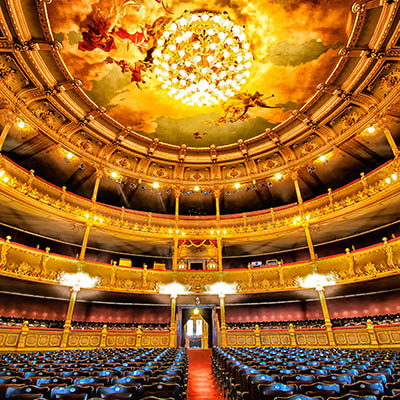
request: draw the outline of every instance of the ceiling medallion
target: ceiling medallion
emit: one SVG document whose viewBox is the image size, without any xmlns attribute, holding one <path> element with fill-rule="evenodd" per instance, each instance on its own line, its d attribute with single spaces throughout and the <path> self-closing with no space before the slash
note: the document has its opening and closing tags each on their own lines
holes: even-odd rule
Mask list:
<svg viewBox="0 0 400 400">
<path fill-rule="evenodd" d="M 237 25 L 232 22 L 227 13 L 219 14 L 208 12 L 191 13 L 186 11 L 182 16 L 166 25 L 165 31 L 157 43 L 157 47 L 153 52 L 154 73 L 156 77 L 162 84 L 162 88 L 168 90 L 169 95 L 185 104 L 193 106 L 209 106 L 218 104 L 235 95 L 248 78 L 253 60 L 243 27 Z"/>
</svg>

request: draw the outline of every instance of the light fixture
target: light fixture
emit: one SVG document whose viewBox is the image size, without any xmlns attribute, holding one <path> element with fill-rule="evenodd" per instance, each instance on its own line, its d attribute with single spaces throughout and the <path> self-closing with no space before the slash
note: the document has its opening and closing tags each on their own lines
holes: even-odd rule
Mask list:
<svg viewBox="0 0 400 400">
<path fill-rule="evenodd" d="M 396 181 L 398 177 L 397 173 L 393 173 L 391 176 L 392 180 L 395 181 Z"/>
<path fill-rule="evenodd" d="M 372 133 L 371 134 L 375 132 L 376 130 L 375 126 L 371 125 L 373 126 L 368 127 L 367 129 L 368 133 Z"/>
<path fill-rule="evenodd" d="M 390 184 L 391 182 L 391 178 L 389 177 L 388 176 L 385 180 L 387 184 Z"/>
<path fill-rule="evenodd" d="M 239 189 L 241 185 L 239 184 L 241 183 L 237 182 L 234 184 L 234 188 L 237 189 Z"/>
<path fill-rule="evenodd" d="M 175 298 L 179 295 L 187 294 L 187 290 L 184 285 L 181 284 L 177 282 L 172 282 L 172 283 L 160 285 L 160 288 L 159 293 L 163 294 L 167 294 Z"/>
<path fill-rule="evenodd" d="M 103 218 L 99 218 L 99 222 L 102 223 L 103 223 L 104 219 Z"/>
<path fill-rule="evenodd" d="M 157 182 L 153 182 L 152 186 L 153 186 L 154 189 L 158 189 L 160 186 L 161 185 Z"/>
<path fill-rule="evenodd" d="M 193 309 L 193 313 L 194 315 L 198 315 L 199 313 L 199 308 L 197 307 Z"/>
<path fill-rule="evenodd" d="M 221 281 L 213 284 L 209 285 L 208 289 L 206 292 L 210 294 L 214 294 L 218 295 L 222 297 L 226 295 L 227 294 L 233 294 L 237 292 L 237 289 L 236 284 L 231 284 Z"/>
<path fill-rule="evenodd" d="M 89 219 L 90 215 L 91 214 L 87 213 L 85 215 L 86 219 Z"/>
<path fill-rule="evenodd" d="M 82 288 L 94 288 L 99 281 L 99 278 L 95 277 L 92 277 L 88 274 L 83 272 L 71 273 L 62 272 L 60 278 L 59 283 L 66 286 L 72 286 L 73 290 L 78 291 Z"/>
<path fill-rule="evenodd" d="M 275 173 L 275 178 L 280 181 L 281 179 L 282 181 L 283 175 L 281 173 L 277 173 L 276 175 Z"/>
<path fill-rule="evenodd" d="M 5 175 L 5 171 L 4 170 L 0 170 L 0 177 L 3 177 Z"/>
<path fill-rule="evenodd" d="M 4 176 L 3 181 L 5 183 L 7 183 L 9 181 L 9 177 L 8 176 Z"/>
<path fill-rule="evenodd" d="M 152 54 L 154 67 L 153 71 L 157 79 L 170 96 L 188 105 L 205 106 L 215 105 L 225 101 L 239 91 L 248 78 L 253 60 L 243 27 L 233 23 L 227 13 L 220 14 L 205 11 L 192 13 L 186 10 L 183 15 L 167 24 L 161 37 L 157 42 L 157 46 Z"/>
<path fill-rule="evenodd" d="M 118 173 L 114 171 L 112 171 L 110 175 L 113 179 L 116 179 L 118 177 Z"/>
<path fill-rule="evenodd" d="M 169 229 L 168 233 L 171 234 L 172 234 L 172 229 Z"/>
<path fill-rule="evenodd" d="M 24 121 L 20 119 L 18 119 L 17 124 L 18 127 L 22 129 L 25 128 L 26 125 Z"/>
<path fill-rule="evenodd" d="M 199 192 L 200 191 L 200 187 L 197 185 L 196 186 L 195 185 L 193 189 L 195 192 Z"/>
<path fill-rule="evenodd" d="M 210 234 L 213 235 L 214 235 L 215 231 L 214 233 L 214 230 L 210 230 Z"/>
<path fill-rule="evenodd" d="M 223 232 L 224 235 L 228 232 L 224 229 Z"/>
<path fill-rule="evenodd" d="M 70 160 L 74 157 L 73 153 L 69 152 L 66 153 L 66 158 Z"/>
<path fill-rule="evenodd" d="M 336 281 L 334 276 L 331 272 L 331 274 L 328 274 L 324 275 L 315 272 L 303 278 L 298 278 L 298 282 L 300 287 L 307 288 L 314 288 L 317 290 L 322 290 L 324 287 L 329 286 L 335 285 Z"/>
<path fill-rule="evenodd" d="M 328 160 L 327 159 L 326 155 L 322 155 L 319 157 L 319 161 L 323 163 L 324 163 Z"/>
<path fill-rule="evenodd" d="M 185 232 L 183 230 L 181 233 L 182 236 L 185 236 Z"/>
</svg>

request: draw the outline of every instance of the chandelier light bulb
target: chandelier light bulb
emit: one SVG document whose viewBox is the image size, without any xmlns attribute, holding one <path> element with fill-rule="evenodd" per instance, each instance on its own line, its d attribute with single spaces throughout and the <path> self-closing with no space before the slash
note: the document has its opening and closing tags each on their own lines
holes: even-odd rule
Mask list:
<svg viewBox="0 0 400 400">
<path fill-rule="evenodd" d="M 195 13 L 185 12 L 182 16 L 167 25 L 162 37 L 157 43 L 157 47 L 153 52 L 154 75 L 171 97 L 187 105 L 206 106 L 215 105 L 225 101 L 239 92 L 249 76 L 253 60 L 243 27 L 234 24 L 226 13 L 222 14 L 216 14 L 209 12 L 201 12 Z"/>
</svg>

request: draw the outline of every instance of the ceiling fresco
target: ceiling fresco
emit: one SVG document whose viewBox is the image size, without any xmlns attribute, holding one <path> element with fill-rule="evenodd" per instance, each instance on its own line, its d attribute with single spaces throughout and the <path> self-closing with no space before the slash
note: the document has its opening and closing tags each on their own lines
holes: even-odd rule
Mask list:
<svg viewBox="0 0 400 400">
<path fill-rule="evenodd" d="M 73 77 L 80 79 L 87 94 L 95 103 L 106 108 L 108 114 L 123 124 L 131 127 L 137 132 L 152 138 L 159 138 L 162 142 L 199 147 L 228 144 L 260 134 L 267 128 L 274 126 L 289 116 L 292 110 L 300 108 L 314 93 L 318 84 L 328 78 L 338 58 L 338 48 L 346 43 L 351 20 L 350 11 L 353 0 L 232 0 L 190 0 L 175 2 L 171 0 L 103 0 L 96 2 L 89 0 L 58 0 L 47 6 L 54 36 L 63 43 L 62 56 Z M 151 63 L 151 51 L 162 34 L 167 23 L 180 17 L 186 11 L 197 12 L 203 10 L 221 13 L 226 11 L 233 22 L 244 27 L 254 60 L 250 69 L 250 76 L 240 89 L 240 94 L 222 104 L 211 106 L 192 106 L 183 104 L 168 95 L 154 75 L 154 67 Z M 239 118 L 227 117 L 229 107 L 239 110 Z"/>
</svg>

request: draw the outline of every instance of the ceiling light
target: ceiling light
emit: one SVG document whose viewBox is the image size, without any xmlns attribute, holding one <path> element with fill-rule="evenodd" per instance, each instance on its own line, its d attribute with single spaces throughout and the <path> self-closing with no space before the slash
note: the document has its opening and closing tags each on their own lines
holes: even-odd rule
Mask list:
<svg viewBox="0 0 400 400">
<path fill-rule="evenodd" d="M 160 186 L 161 185 L 157 182 L 154 182 L 152 185 L 154 189 L 158 189 Z"/>
<path fill-rule="evenodd" d="M 281 173 L 277 173 L 276 175 L 275 173 L 275 178 L 280 181 L 281 179 L 282 181 L 283 175 Z"/>
<path fill-rule="evenodd" d="M 111 171 L 111 176 L 114 180 L 115 179 L 118 177 L 118 173 L 114 171 L 112 173 Z"/>
<path fill-rule="evenodd" d="M 389 178 L 388 176 L 385 180 L 387 184 L 390 184 L 391 182 L 390 176 Z"/>
<path fill-rule="evenodd" d="M 90 215 L 91 214 L 87 213 L 85 215 L 86 219 L 89 219 Z"/>
<path fill-rule="evenodd" d="M 169 234 L 172 234 L 172 229 L 169 229 L 168 233 L 169 231 Z"/>
<path fill-rule="evenodd" d="M 194 185 L 194 190 L 195 192 L 199 192 L 200 190 L 200 188 L 197 184 L 195 187 Z"/>
<path fill-rule="evenodd" d="M 368 133 L 372 133 L 371 134 L 375 132 L 376 130 L 375 126 L 371 125 L 373 126 L 368 127 L 367 129 Z"/>
<path fill-rule="evenodd" d="M 9 177 L 5 176 L 3 179 L 3 182 L 6 183 L 9 181 Z"/>
<path fill-rule="evenodd" d="M 239 184 L 241 183 L 237 182 L 234 184 L 234 188 L 237 189 L 239 189 L 241 185 Z"/>
<path fill-rule="evenodd" d="M 393 181 L 396 181 L 398 177 L 397 173 L 393 173 L 391 176 Z"/>
<path fill-rule="evenodd" d="M 194 315 L 198 315 L 199 314 L 199 310 L 197 307 L 193 309 L 193 313 Z"/>
<path fill-rule="evenodd" d="M 214 235 L 214 230 L 210 230 L 210 234 L 213 235 Z"/>
<path fill-rule="evenodd" d="M 186 11 L 182 16 L 166 25 L 165 30 L 152 54 L 155 67 L 153 71 L 162 88 L 168 91 L 169 96 L 187 105 L 196 106 L 212 106 L 225 101 L 240 91 L 241 86 L 245 83 L 250 73 L 253 57 L 249 50 L 250 47 L 245 35 L 244 28 L 233 23 L 227 13 L 219 14 L 204 11 L 195 13 Z"/>
<path fill-rule="evenodd" d="M 319 158 L 319 162 L 320 160 L 323 164 L 324 163 L 328 160 L 327 159 L 326 155 L 321 155 Z"/>
<path fill-rule="evenodd" d="M 22 129 L 25 128 L 26 125 L 24 121 L 20 119 L 17 121 L 17 126 Z"/>
<path fill-rule="evenodd" d="M 75 156 L 70 152 L 67 152 L 66 157 L 67 159 L 71 159 Z"/>
<path fill-rule="evenodd" d="M 104 220 L 102 219 L 104 218 L 100 218 L 99 221 L 101 223 L 103 223 Z"/>
</svg>

